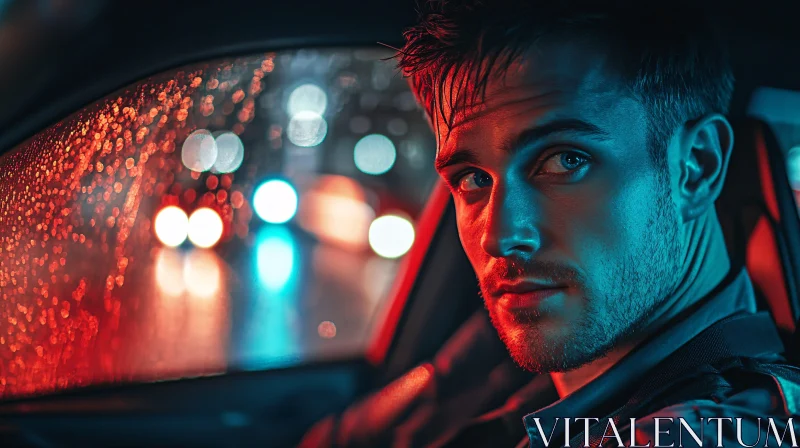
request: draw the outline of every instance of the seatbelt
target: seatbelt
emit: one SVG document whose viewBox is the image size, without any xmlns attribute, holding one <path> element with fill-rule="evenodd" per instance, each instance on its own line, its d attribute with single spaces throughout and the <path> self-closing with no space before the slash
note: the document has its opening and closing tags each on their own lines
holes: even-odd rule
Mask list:
<svg viewBox="0 0 800 448">
<path fill-rule="evenodd" d="M 656 396 L 687 375 L 706 365 L 711 365 L 729 358 L 742 357 L 757 357 L 770 353 L 784 353 L 784 346 L 773 320 L 767 311 L 734 316 L 722 320 L 702 332 L 659 364 L 628 401 L 628 405 L 644 402 L 646 398 Z"/>
<path fill-rule="evenodd" d="M 726 360 L 738 358 L 756 358 L 768 354 L 783 353 L 784 347 L 773 320 L 768 312 L 739 315 L 723 319 L 702 332 L 656 366 L 627 401 L 627 402 L 607 417 L 622 421 L 632 417 L 643 417 L 666 406 L 660 398 L 657 404 L 653 404 L 655 400 L 675 389 L 677 384 L 688 381 L 694 376 L 708 371 L 703 367 L 714 365 Z M 592 442 L 596 442 L 602 438 L 605 425 L 594 425 L 590 430 Z M 583 446 L 584 434 L 580 433 L 572 438 L 570 446 Z M 705 398 L 699 395 L 692 398 Z M 710 383 L 708 389 L 713 388 Z M 670 405 L 678 403 L 666 403 Z"/>
</svg>

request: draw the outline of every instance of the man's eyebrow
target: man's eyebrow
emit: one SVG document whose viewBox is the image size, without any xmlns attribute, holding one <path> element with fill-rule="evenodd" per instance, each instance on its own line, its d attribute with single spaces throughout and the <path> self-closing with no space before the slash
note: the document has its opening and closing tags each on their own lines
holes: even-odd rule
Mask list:
<svg viewBox="0 0 800 448">
<path fill-rule="evenodd" d="M 553 134 L 564 133 L 569 133 L 582 135 L 602 141 L 610 139 L 610 134 L 594 124 L 578 119 L 558 119 L 524 131 L 513 140 L 504 144 L 502 148 L 505 152 L 513 153 L 524 147 Z M 439 171 L 449 166 L 459 164 L 477 164 L 479 159 L 476 150 L 465 148 L 460 148 L 443 155 L 438 156 L 435 163 L 435 168 Z"/>
<path fill-rule="evenodd" d="M 437 156 L 435 163 L 436 170 L 439 171 L 449 166 L 461 164 L 478 164 L 478 157 L 475 151 L 471 149 L 463 148 L 454 150 L 443 156 Z"/>
<path fill-rule="evenodd" d="M 601 141 L 609 140 L 611 137 L 608 132 L 593 124 L 579 119 L 558 119 L 524 131 L 513 140 L 505 143 L 502 149 L 509 153 L 513 153 L 553 134 L 566 133 L 581 135 Z"/>
</svg>

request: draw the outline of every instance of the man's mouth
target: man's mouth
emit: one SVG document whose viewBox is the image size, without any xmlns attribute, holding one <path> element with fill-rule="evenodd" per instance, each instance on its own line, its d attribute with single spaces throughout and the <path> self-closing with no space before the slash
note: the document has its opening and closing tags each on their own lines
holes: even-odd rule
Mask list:
<svg viewBox="0 0 800 448">
<path fill-rule="evenodd" d="M 566 284 L 557 284 L 546 282 L 525 280 L 511 283 L 502 283 L 497 285 L 494 295 L 500 307 L 511 311 L 522 311 L 534 309 L 543 301 L 548 298 L 566 291 L 568 287 Z"/>
</svg>

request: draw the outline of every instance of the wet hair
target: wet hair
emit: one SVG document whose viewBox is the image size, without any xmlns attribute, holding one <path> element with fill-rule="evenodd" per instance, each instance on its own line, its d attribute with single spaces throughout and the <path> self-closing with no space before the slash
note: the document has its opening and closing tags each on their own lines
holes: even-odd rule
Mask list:
<svg viewBox="0 0 800 448">
<path fill-rule="evenodd" d="M 672 0 L 659 7 L 641 0 L 636 2 L 592 0 L 421 0 L 418 23 L 404 32 L 405 44 L 397 53 L 398 66 L 409 79 L 412 89 L 436 127 L 440 119 L 450 130 L 456 113 L 484 98 L 487 84 L 493 76 L 502 76 L 527 51 L 543 40 L 585 38 L 605 43 L 612 66 L 621 76 L 625 87 L 634 98 L 640 101 L 648 112 L 650 153 L 659 166 L 666 167 L 665 147 L 677 128 L 687 122 L 711 113 L 727 113 L 733 90 L 734 79 L 725 44 L 717 27 L 706 12 L 690 3 L 681 4 L 681 0 Z"/>
</svg>

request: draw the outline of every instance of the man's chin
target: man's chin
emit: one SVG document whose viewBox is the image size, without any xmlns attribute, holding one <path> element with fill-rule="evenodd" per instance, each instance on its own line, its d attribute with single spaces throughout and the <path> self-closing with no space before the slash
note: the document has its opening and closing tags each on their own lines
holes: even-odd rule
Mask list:
<svg viewBox="0 0 800 448">
<path fill-rule="evenodd" d="M 506 322 L 503 327 L 497 329 L 512 358 L 520 367 L 535 373 L 563 372 L 575 369 L 599 357 L 587 348 L 585 344 L 578 344 L 574 335 L 564 334 L 563 328 L 546 318 L 539 316 L 527 316 L 523 319 L 515 317 L 514 322 Z M 530 322 L 518 322 L 527 318 Z"/>
</svg>

